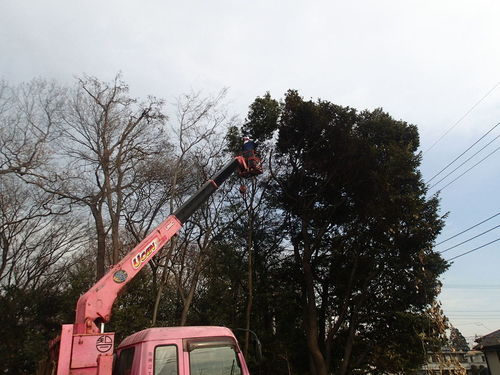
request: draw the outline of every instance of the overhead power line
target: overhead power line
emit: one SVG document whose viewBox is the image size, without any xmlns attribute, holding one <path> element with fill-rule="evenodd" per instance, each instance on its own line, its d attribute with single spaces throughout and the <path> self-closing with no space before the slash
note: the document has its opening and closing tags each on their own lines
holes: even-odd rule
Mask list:
<svg viewBox="0 0 500 375">
<path fill-rule="evenodd" d="M 468 254 L 476 251 L 487 246 L 500 240 L 500 238 L 498 238 L 490 242 L 480 246 L 468 251 L 451 258 L 450 258 L 445 261 L 451 261 L 461 257 Z"/>
<path fill-rule="evenodd" d="M 459 246 L 483 235 L 499 227 L 500 227 L 500 225 L 498 225 L 485 231 L 479 234 L 464 241 L 460 243 L 450 247 L 444 250 L 438 252 L 441 254 L 446 252 Z"/>
<path fill-rule="evenodd" d="M 446 309 L 446 313 L 500 313 L 500 310 L 452 310 Z"/>
<path fill-rule="evenodd" d="M 487 147 L 500 137 L 500 134 L 493 139 L 481 148 L 450 172 L 438 181 L 432 185 L 429 189 L 431 189 L 437 185 L 469 161 Z M 437 174 L 432 177 L 428 182 L 429 182 L 436 177 L 447 168 L 452 165 L 455 161 L 469 150 L 473 146 L 471 146 L 452 162 L 450 163 Z M 498 123 L 495 127 L 499 125 L 500 125 L 500 123 Z"/>
<path fill-rule="evenodd" d="M 478 226 L 494 218 L 499 215 L 500 215 L 500 211 L 492 216 L 470 227 L 438 243 L 434 246 L 437 246 L 450 240 Z"/>
<path fill-rule="evenodd" d="M 463 176 L 471 170 L 480 164 L 498 151 L 500 150 L 500 146 L 499 146 L 489 154 L 482 159 L 478 162 L 465 171 L 454 179 L 438 190 L 438 192 L 440 192 Z"/>
<path fill-rule="evenodd" d="M 445 315 L 454 319 L 472 319 L 472 318 L 476 319 L 480 318 L 489 319 L 500 319 L 500 315 L 492 313 L 493 314 L 473 314 L 471 315 L 467 314 L 461 315 L 453 314 L 447 313 L 449 314 L 445 314 Z"/>
<path fill-rule="evenodd" d="M 500 284 L 450 284 L 446 284 L 445 288 L 456 289 L 480 289 L 484 290 L 493 289 L 500 289 Z"/>
<path fill-rule="evenodd" d="M 451 315 L 461 315 L 459 316 L 465 315 L 469 316 L 470 315 L 474 315 L 478 314 L 490 316 L 491 315 L 499 316 L 500 310 L 496 310 L 480 311 L 478 310 L 470 312 L 464 310 L 462 315 L 462 311 L 454 312 L 455 311 L 446 310 L 446 315 L 450 314 Z"/>
<path fill-rule="evenodd" d="M 444 134 L 431 145 L 428 149 L 424 151 L 424 154 L 431 150 L 434 146 L 438 143 L 452 130 L 462 121 L 485 99 L 500 85 L 500 81 L 499 81 L 478 101 L 458 120 L 447 130 L 446 130 Z"/>
</svg>

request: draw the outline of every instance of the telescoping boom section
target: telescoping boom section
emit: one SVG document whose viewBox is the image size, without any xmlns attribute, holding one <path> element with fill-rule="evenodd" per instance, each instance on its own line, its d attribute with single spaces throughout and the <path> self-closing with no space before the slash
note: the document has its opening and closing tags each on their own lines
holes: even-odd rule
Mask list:
<svg viewBox="0 0 500 375">
<path fill-rule="evenodd" d="M 104 324 L 110 321 L 113 304 L 120 292 L 170 239 L 180 230 L 182 226 L 189 218 L 218 188 L 227 178 L 237 171 L 244 177 L 250 177 L 262 173 L 261 165 L 252 160 L 252 166 L 249 167 L 248 158 L 237 156 L 228 163 L 214 176 L 210 179 L 189 199 L 145 238 L 78 300 L 76 310 L 75 323 L 63 325 L 61 335 L 51 343 L 51 347 L 53 359 L 57 361 L 57 375 L 82 374 L 101 374 L 111 375 L 113 369 L 114 333 L 104 333 Z M 142 370 L 136 374 L 154 374 L 150 371 Z M 204 337 L 210 342 L 219 342 L 215 339 Z M 246 374 L 246 367 L 243 363 L 242 368 Z M 182 375 L 190 373 L 184 371 Z M 182 331 L 176 331 L 177 335 Z"/>
</svg>

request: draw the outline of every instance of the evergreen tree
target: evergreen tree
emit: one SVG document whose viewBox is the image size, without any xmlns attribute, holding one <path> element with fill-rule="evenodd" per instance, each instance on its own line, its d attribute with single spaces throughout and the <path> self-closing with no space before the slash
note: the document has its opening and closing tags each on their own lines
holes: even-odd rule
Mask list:
<svg viewBox="0 0 500 375">
<path fill-rule="evenodd" d="M 282 104 L 277 124 L 278 133 L 273 168 L 275 178 L 274 193 L 275 207 L 286 214 L 288 238 L 293 247 L 297 280 L 302 309 L 302 315 L 310 361 L 310 372 L 319 375 L 329 374 L 332 370 L 341 375 L 369 369 L 372 373 L 399 372 L 416 367 L 424 360 L 420 333 L 431 323 L 426 311 L 439 291 L 438 277 L 446 268 L 446 263 L 432 248 L 432 244 L 444 223 L 437 213 L 438 203 L 436 197 L 426 199 L 426 189 L 418 169 L 420 163 L 418 130 L 415 126 L 394 119 L 380 109 L 361 112 L 320 100 L 316 102 L 303 100 L 296 91 L 289 91 Z"/>
<path fill-rule="evenodd" d="M 450 329 L 450 333 L 449 342 L 450 346 L 453 350 L 460 351 L 469 351 L 470 349 L 469 345 L 468 345 L 467 341 L 460 331 L 455 327 L 451 326 Z"/>
</svg>

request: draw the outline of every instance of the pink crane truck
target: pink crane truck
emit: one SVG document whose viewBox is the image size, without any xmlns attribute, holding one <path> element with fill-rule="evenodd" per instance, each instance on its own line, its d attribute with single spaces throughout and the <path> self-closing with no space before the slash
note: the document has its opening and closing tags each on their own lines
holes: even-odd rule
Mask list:
<svg viewBox="0 0 500 375">
<path fill-rule="evenodd" d="M 262 173 L 260 160 L 254 155 L 249 156 L 237 156 L 222 168 L 213 178 L 209 180 L 187 201 L 163 222 L 106 274 L 89 290 L 77 302 L 75 324 L 64 324 L 60 335 L 50 343 L 52 365 L 51 374 L 64 375 L 144 375 L 249 375 L 248 369 L 236 338 L 230 329 L 222 327 L 180 327 L 150 328 L 136 333 L 124 339 L 115 351 L 114 346 L 114 333 L 104 331 L 104 324 L 110 321 L 112 306 L 119 293 L 152 258 L 181 228 L 194 211 L 202 205 L 233 172 L 238 171 L 241 177 L 250 177 Z"/>
</svg>

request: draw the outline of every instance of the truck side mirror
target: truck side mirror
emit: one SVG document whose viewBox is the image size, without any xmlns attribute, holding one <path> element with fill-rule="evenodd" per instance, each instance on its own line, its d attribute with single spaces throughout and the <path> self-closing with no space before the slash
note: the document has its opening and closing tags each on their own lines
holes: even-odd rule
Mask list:
<svg viewBox="0 0 500 375">
<path fill-rule="evenodd" d="M 262 349 L 262 345 L 257 335 L 254 331 L 248 329 L 240 328 L 236 328 L 235 330 L 248 332 L 251 333 L 252 337 L 253 348 L 255 353 L 255 357 L 257 364 L 261 363 L 263 359 Z"/>
<path fill-rule="evenodd" d="M 251 332 L 253 333 L 252 337 L 253 337 L 254 348 L 257 362 L 257 364 L 260 364 L 261 363 L 263 359 L 262 350 L 262 345 L 258 337 L 255 333 Z"/>
</svg>

